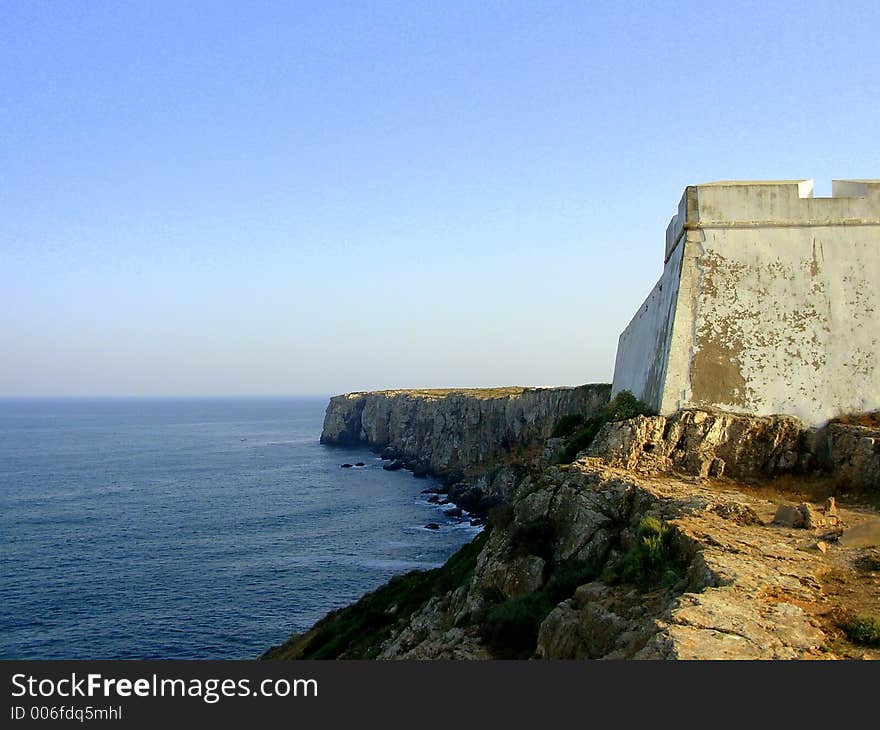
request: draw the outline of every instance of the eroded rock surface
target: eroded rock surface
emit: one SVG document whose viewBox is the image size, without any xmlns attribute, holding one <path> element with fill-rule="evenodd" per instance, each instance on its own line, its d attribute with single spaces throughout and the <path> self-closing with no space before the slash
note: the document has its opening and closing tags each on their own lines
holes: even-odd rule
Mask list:
<svg viewBox="0 0 880 730">
<path fill-rule="evenodd" d="M 450 656 L 453 630 L 457 656 L 475 658 L 493 654 L 480 638 L 480 621 L 490 600 L 513 599 L 542 588 L 538 569 L 570 560 L 593 561 L 605 570 L 616 567 L 637 539 L 638 523 L 647 516 L 655 517 L 673 529 L 683 571 L 678 585 L 638 585 L 625 581 L 592 580 L 576 588 L 571 597 L 558 603 L 541 622 L 533 655 L 542 659 L 631 658 L 782 658 L 829 657 L 818 620 L 802 606 L 823 602 L 819 577 L 830 568 L 821 551 L 804 549 L 804 542 L 792 538 L 790 528 L 762 523 L 755 515 L 773 510 L 770 502 L 734 492 L 726 493 L 683 479 L 636 476 L 588 458 L 566 471 L 550 468 L 535 480 L 525 480 L 517 493 L 513 521 L 505 528 L 496 528 L 479 557 L 473 580 L 455 593 L 427 604 L 398 635 L 383 646 L 383 658 L 437 658 Z M 545 557 L 519 554 L 512 542 L 518 530 L 541 519 L 552 525 L 554 537 Z"/>
<path fill-rule="evenodd" d="M 706 477 L 724 477 L 742 480 L 766 479 L 783 474 L 806 474 L 819 471 L 830 474 L 858 490 L 880 490 L 880 431 L 859 425 L 832 423 L 821 429 L 809 428 L 796 418 L 785 416 L 756 417 L 730 413 L 686 410 L 671 416 L 641 416 L 625 421 L 605 425 L 587 451 L 588 455 L 602 457 L 611 465 L 641 473 L 661 473 L 674 472 Z"/>
</svg>

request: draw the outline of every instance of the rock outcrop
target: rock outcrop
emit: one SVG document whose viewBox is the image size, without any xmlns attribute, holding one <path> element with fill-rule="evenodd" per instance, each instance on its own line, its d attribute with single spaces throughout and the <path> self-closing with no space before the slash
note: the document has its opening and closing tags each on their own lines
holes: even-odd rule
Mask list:
<svg viewBox="0 0 880 730">
<path fill-rule="evenodd" d="M 644 416 L 605 425 L 585 453 L 603 458 L 610 465 L 642 473 L 678 473 L 706 477 L 722 477 L 751 481 L 786 474 L 828 474 L 851 488 L 862 491 L 880 491 L 880 430 L 863 426 L 833 422 L 822 428 L 809 428 L 796 418 L 785 416 L 756 417 L 729 413 L 698 410 L 684 410 L 672 416 Z"/>
<path fill-rule="evenodd" d="M 565 470 L 549 468 L 534 479 L 525 479 L 517 491 L 513 519 L 507 526 L 496 526 L 477 560 L 473 580 L 467 585 L 429 602 L 383 644 L 380 658 L 481 658 L 506 655 L 487 627 L 506 606 L 529 611 L 529 598 L 550 594 L 554 578 L 567 564 L 593 565 L 598 576 L 572 587 L 569 597 L 556 603 L 539 621 L 533 647 L 520 656 L 555 659 L 763 659 L 834 658 L 821 617 L 827 606 L 821 580 L 835 565 L 815 546 L 815 536 L 772 524 L 773 503 L 769 500 L 703 486 L 698 481 L 640 476 L 608 466 L 598 459 L 584 459 Z M 626 576 L 626 566 L 640 540 L 639 531 L 646 518 L 653 518 L 672 532 L 668 556 L 671 574 L 646 581 Z M 539 555 L 530 554 L 518 536 L 538 523 L 553 537 Z"/>
</svg>

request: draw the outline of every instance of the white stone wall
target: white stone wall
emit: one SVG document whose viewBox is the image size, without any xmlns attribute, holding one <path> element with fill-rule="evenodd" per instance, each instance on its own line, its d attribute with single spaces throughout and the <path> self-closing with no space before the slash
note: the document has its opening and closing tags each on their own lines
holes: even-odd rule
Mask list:
<svg viewBox="0 0 880 730">
<path fill-rule="evenodd" d="M 614 392 L 627 387 L 664 414 L 690 405 L 760 415 L 790 414 L 816 426 L 837 415 L 880 408 L 880 181 L 835 181 L 831 198 L 812 198 L 812 181 L 717 183 L 689 187 L 667 232 L 667 262 L 661 281 L 621 336 L 615 369 Z M 672 312 L 672 324 L 663 318 Z"/>
<path fill-rule="evenodd" d="M 619 338 L 615 365 L 612 397 L 622 390 L 629 390 L 658 409 L 662 394 L 666 373 L 680 280 L 682 247 L 679 247 L 667 263 L 662 276 Z"/>
</svg>

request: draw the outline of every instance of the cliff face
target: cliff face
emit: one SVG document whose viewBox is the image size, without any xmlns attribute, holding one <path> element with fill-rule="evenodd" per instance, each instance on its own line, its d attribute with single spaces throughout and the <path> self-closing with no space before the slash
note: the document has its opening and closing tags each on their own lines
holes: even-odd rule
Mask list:
<svg viewBox="0 0 880 730">
<path fill-rule="evenodd" d="M 517 388 L 442 390 L 397 390 L 347 394 L 332 398 L 326 412 L 321 440 L 325 444 L 346 444 L 361 443 L 377 449 L 388 448 L 393 456 L 439 476 L 468 471 L 500 457 L 514 449 L 532 446 L 546 440 L 561 417 L 570 414 L 594 415 L 609 401 L 610 385 L 597 384 L 568 388 Z"/>
</svg>

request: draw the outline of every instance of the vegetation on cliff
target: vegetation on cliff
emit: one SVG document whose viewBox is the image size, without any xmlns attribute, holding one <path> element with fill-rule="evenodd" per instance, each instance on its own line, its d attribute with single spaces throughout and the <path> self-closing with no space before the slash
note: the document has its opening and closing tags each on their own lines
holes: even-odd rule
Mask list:
<svg viewBox="0 0 880 730">
<path fill-rule="evenodd" d="M 880 647 L 880 617 L 869 615 L 851 615 L 842 620 L 840 625 L 848 639 L 854 644 L 875 647 Z"/>
<path fill-rule="evenodd" d="M 628 390 L 622 390 L 598 414 L 588 417 L 576 415 L 564 417 L 558 422 L 554 431 L 555 436 L 569 438 L 559 458 L 559 463 L 571 463 L 576 457 L 578 453 L 588 447 L 605 424 L 627 420 L 639 415 L 654 415 L 653 411 L 642 401 L 637 398 Z"/>
<path fill-rule="evenodd" d="M 541 624 L 557 604 L 571 597 L 577 587 L 595 579 L 601 571 L 595 564 L 574 560 L 555 566 L 545 586 L 526 595 L 505 599 L 498 592 L 488 597 L 487 608 L 475 617 L 474 623 L 480 636 L 497 658 L 529 658 L 534 652 Z"/>
</svg>

